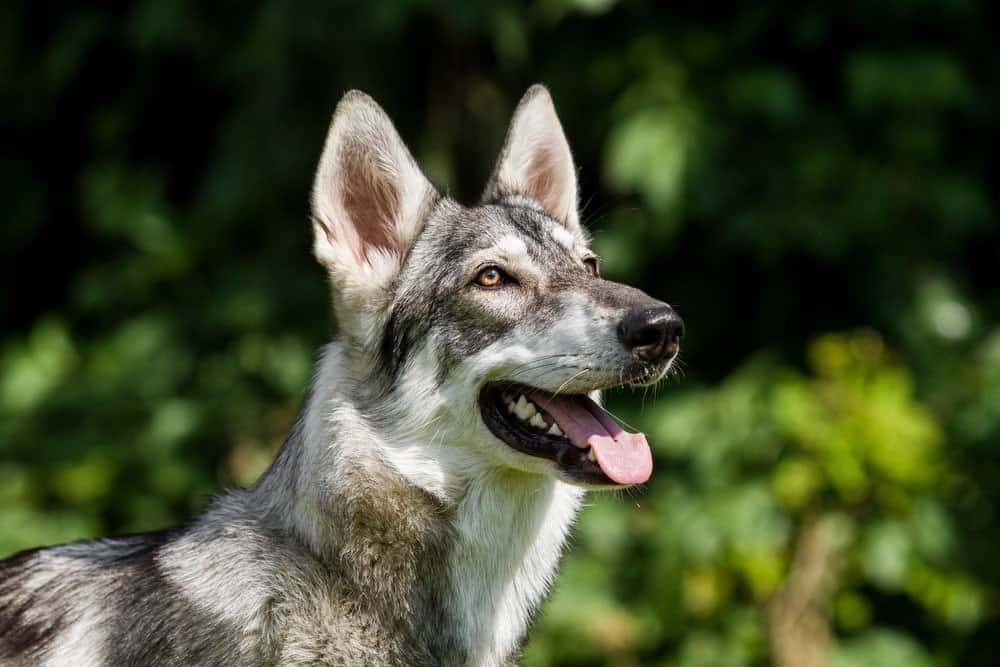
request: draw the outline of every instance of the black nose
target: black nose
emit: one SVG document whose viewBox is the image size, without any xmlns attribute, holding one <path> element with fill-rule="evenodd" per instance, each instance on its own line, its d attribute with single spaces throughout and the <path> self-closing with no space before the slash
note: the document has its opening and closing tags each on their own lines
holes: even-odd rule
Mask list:
<svg viewBox="0 0 1000 667">
<path fill-rule="evenodd" d="M 670 306 L 662 304 L 655 306 L 644 306 L 634 308 L 625 315 L 618 327 L 619 337 L 627 349 L 636 357 L 647 362 L 657 362 L 673 357 L 679 349 L 679 340 L 684 334 L 684 323 Z"/>
</svg>

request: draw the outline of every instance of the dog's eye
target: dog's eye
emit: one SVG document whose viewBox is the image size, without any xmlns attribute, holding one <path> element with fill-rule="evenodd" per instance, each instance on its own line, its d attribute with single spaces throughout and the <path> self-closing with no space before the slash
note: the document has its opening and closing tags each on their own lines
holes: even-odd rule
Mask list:
<svg viewBox="0 0 1000 667">
<path fill-rule="evenodd" d="M 589 272 L 595 277 L 600 277 L 600 263 L 599 259 L 595 256 L 591 256 L 583 259 L 583 261 Z"/>
<path fill-rule="evenodd" d="M 487 266 L 479 271 L 474 281 L 476 285 L 485 288 L 497 288 L 512 282 L 509 276 L 496 266 Z"/>
</svg>

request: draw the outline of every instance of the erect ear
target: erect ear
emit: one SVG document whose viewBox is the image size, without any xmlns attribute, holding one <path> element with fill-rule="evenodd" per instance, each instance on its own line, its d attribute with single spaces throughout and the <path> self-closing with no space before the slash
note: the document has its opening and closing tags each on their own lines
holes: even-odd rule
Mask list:
<svg viewBox="0 0 1000 667">
<path fill-rule="evenodd" d="M 436 198 L 436 191 L 420 170 L 388 117 L 375 101 L 360 91 L 349 91 L 340 101 L 334 115 L 317 172 L 312 195 L 312 212 L 315 255 L 329 270 L 336 286 L 342 289 L 385 288 L 402 266 L 402 262 L 420 230 L 427 208 Z"/>
<path fill-rule="evenodd" d="M 562 222 L 574 232 L 579 228 L 577 205 L 577 180 L 573 159 L 550 95 L 544 86 L 537 84 L 528 89 L 516 109 L 499 158 L 484 194 L 484 201 L 495 201 L 511 195 L 524 195 L 536 201 L 548 215 Z"/>
</svg>

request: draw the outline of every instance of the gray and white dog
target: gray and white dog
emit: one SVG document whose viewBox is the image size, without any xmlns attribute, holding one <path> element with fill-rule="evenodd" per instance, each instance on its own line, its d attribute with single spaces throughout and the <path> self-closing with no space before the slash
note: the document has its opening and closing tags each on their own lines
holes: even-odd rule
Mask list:
<svg viewBox="0 0 1000 667">
<path fill-rule="evenodd" d="M 336 110 L 317 172 L 312 198 L 315 255 L 329 272 L 340 333 L 323 351 L 305 407 L 275 461 L 251 489 L 227 492 L 190 525 L 158 533 L 87 541 L 22 553 L 0 562 L 0 665 L 514 665 L 529 624 L 552 580 L 584 490 L 645 483 L 653 465 L 644 435 L 625 431 L 595 402 L 602 388 L 655 383 L 668 371 L 684 327 L 672 308 L 635 289 L 602 279 L 579 221 L 575 165 L 547 90 L 534 85 L 520 102 L 481 205 L 466 207 L 439 193 L 421 172 L 380 106 L 359 91 L 346 94 Z"/>
</svg>

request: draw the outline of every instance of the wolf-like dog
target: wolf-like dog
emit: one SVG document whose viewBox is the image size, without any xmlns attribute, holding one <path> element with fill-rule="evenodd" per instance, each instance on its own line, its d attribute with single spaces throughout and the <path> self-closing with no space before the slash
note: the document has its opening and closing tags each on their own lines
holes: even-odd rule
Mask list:
<svg viewBox="0 0 1000 667">
<path fill-rule="evenodd" d="M 422 173 L 383 110 L 363 92 L 348 92 L 336 108 L 316 175 L 311 204 L 315 254 L 330 276 L 338 333 L 322 352 L 304 407 L 274 462 L 251 489 L 228 491 L 189 525 L 157 533 L 92 540 L 20 553 L 0 563 L 0 664 L 96 666 L 363 665 L 515 665 L 529 625 L 555 574 L 561 551 L 585 491 L 645 483 L 653 461 L 644 435 L 623 430 L 598 404 L 600 389 L 653 383 L 665 376 L 678 352 L 684 325 L 671 307 L 638 290 L 602 279 L 579 219 L 575 166 L 549 93 L 534 85 L 518 105 L 498 161 L 480 204 L 467 208 L 436 190 Z"/>
</svg>

